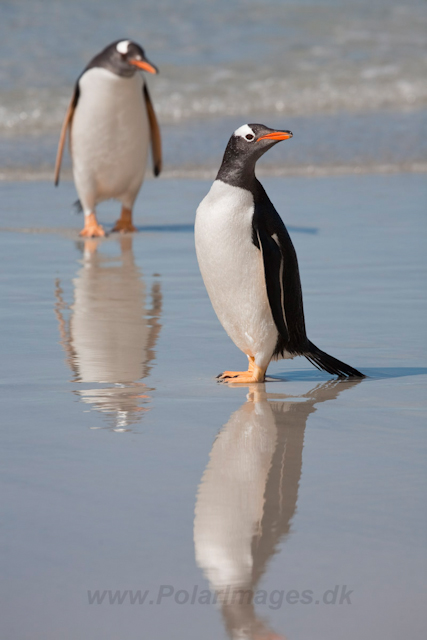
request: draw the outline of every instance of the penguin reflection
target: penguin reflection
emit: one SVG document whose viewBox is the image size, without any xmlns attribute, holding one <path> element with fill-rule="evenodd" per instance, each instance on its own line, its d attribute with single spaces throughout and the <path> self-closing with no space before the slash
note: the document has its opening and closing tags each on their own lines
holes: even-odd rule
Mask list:
<svg viewBox="0 0 427 640">
<path fill-rule="evenodd" d="M 137 422 L 141 414 L 148 407 L 141 407 L 141 398 L 144 403 L 149 401 L 148 388 L 140 380 L 148 375 L 154 358 L 154 349 L 161 326 L 159 322 L 162 300 L 160 282 L 154 282 L 151 291 L 151 309 L 146 309 L 146 288 L 140 272 L 134 261 L 131 237 L 120 237 L 121 254 L 117 258 L 98 252 L 99 240 L 84 240 L 82 266 L 74 281 L 74 303 L 70 306 L 71 314 L 67 323 L 63 313 L 67 306 L 63 301 L 60 281 L 56 283 L 56 300 L 55 311 L 58 319 L 62 345 L 67 355 L 67 362 L 75 374 L 75 381 L 86 383 L 101 383 L 109 386 L 103 388 L 76 391 L 81 400 L 108 416 L 108 424 L 117 430 L 122 430 Z"/>
<path fill-rule="evenodd" d="M 256 592 L 258 582 L 265 571 L 269 559 L 276 551 L 277 546 L 289 532 L 292 518 L 296 510 L 301 472 L 304 432 L 308 416 L 315 411 L 315 404 L 334 399 L 344 390 L 356 385 L 359 381 L 331 381 L 320 385 L 296 399 L 288 396 L 265 393 L 265 385 L 250 385 L 247 400 L 230 418 L 217 437 L 210 453 L 210 460 L 199 487 L 195 510 L 194 535 L 196 562 L 203 570 L 213 591 L 217 592 L 226 628 L 230 638 L 250 640 L 278 640 L 285 637 L 274 633 L 256 613 L 254 603 L 243 591 Z"/>
</svg>

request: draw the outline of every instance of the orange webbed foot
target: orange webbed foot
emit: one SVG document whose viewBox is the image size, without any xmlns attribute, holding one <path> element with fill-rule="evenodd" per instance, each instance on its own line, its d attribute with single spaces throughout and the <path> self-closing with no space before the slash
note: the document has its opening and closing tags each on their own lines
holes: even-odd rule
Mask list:
<svg viewBox="0 0 427 640">
<path fill-rule="evenodd" d="M 253 357 L 249 357 L 249 365 L 247 371 L 225 371 L 217 377 L 220 381 L 232 384 L 236 383 L 241 384 L 264 382 L 266 369 L 263 369 L 256 365 Z"/>
<path fill-rule="evenodd" d="M 132 211 L 124 207 L 122 208 L 121 217 L 117 221 L 114 226 L 112 230 L 113 232 L 128 233 L 132 233 L 137 232 L 137 228 L 133 225 L 132 220 Z"/>
<path fill-rule="evenodd" d="M 225 378 L 222 381 L 226 382 L 232 386 L 236 384 L 261 383 L 265 381 L 265 372 L 259 371 L 261 372 L 241 372 L 239 375 L 231 377 Z"/>
<path fill-rule="evenodd" d="M 79 234 L 82 237 L 90 238 L 95 237 L 105 237 L 105 232 L 101 225 L 100 226 L 96 219 L 95 213 L 92 213 L 85 217 L 85 226 Z"/>
<path fill-rule="evenodd" d="M 222 379 L 235 377 L 243 374 L 247 372 L 237 371 L 224 371 L 217 376 L 217 379 Z"/>
<path fill-rule="evenodd" d="M 137 229 L 132 223 L 128 224 L 123 223 L 121 219 L 117 220 L 117 221 L 112 229 L 112 232 L 129 233 L 137 232 L 138 230 Z"/>
</svg>

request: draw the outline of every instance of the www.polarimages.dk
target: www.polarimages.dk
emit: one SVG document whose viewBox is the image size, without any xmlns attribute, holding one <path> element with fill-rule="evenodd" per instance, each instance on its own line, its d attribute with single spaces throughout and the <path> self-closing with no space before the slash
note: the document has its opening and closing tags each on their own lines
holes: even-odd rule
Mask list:
<svg viewBox="0 0 427 640">
<path fill-rule="evenodd" d="M 206 589 L 200 589 L 197 584 L 191 590 L 181 589 L 176 589 L 171 585 L 160 585 L 156 591 L 144 590 L 87 590 L 88 604 L 131 605 L 159 605 L 168 603 L 173 603 L 177 605 L 207 605 L 211 604 L 232 605 L 265 605 L 273 610 L 280 609 L 283 605 L 308 604 L 322 604 L 326 605 L 337 604 L 351 604 L 351 596 L 353 590 L 348 589 L 347 585 L 337 585 L 320 593 L 316 596 L 313 590 L 307 589 L 300 591 L 295 589 L 287 590 L 276 589 L 271 591 L 261 590 L 254 591 L 250 589 L 238 588 L 229 586 L 219 591 L 213 591 Z"/>
</svg>

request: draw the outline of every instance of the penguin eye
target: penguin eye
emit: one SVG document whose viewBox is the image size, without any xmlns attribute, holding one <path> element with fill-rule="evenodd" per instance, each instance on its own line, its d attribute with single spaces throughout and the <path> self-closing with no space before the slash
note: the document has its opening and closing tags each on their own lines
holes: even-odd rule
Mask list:
<svg viewBox="0 0 427 640">
<path fill-rule="evenodd" d="M 254 135 L 250 134 L 247 134 L 245 137 L 246 140 L 251 141 L 254 139 Z"/>
</svg>

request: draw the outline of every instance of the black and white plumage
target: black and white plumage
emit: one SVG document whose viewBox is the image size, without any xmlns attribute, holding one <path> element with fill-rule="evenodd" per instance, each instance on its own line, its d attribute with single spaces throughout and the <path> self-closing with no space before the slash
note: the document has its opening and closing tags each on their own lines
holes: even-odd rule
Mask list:
<svg viewBox="0 0 427 640">
<path fill-rule="evenodd" d="M 255 174 L 256 161 L 277 142 L 293 137 L 291 132 L 274 130 L 259 124 L 249 124 L 236 130 L 228 143 L 220 169 L 210 191 L 198 207 L 195 228 L 196 252 L 202 276 L 216 314 L 230 337 L 249 358 L 248 372 L 225 371 L 219 378 L 235 382 L 263 382 L 269 362 L 274 358 L 292 358 L 297 355 L 303 355 L 318 368 L 341 377 L 365 377 L 359 371 L 318 349 L 306 336 L 301 285 L 296 252 L 285 226 Z"/>
<path fill-rule="evenodd" d="M 128 40 L 120 40 L 111 44 L 91 60 L 76 82 L 73 95 L 64 120 L 59 142 L 55 170 L 55 185 L 59 183 L 59 176 L 66 135 L 69 129 L 74 180 L 85 216 L 85 227 L 80 234 L 84 236 L 101 236 L 106 234 L 97 222 L 95 208 L 98 203 L 108 199 L 118 199 L 122 204 L 122 214 L 114 229 L 118 231 L 135 231 L 132 221 L 132 209 L 144 178 L 149 147 L 151 142 L 154 176 L 159 175 L 162 165 L 160 130 L 146 84 L 139 70 L 157 74 L 157 69 L 146 59 L 143 49 L 137 44 Z"/>
</svg>

